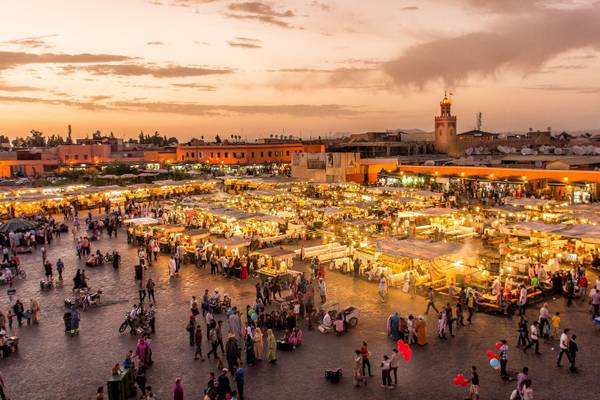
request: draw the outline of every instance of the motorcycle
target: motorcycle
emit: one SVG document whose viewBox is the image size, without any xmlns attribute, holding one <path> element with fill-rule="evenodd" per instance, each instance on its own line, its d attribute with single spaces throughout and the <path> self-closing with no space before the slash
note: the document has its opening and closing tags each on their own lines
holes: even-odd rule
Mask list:
<svg viewBox="0 0 600 400">
<path fill-rule="evenodd" d="M 86 293 L 84 298 L 83 299 L 82 306 L 83 310 L 85 310 L 90 307 L 99 305 L 102 293 L 102 290 L 98 290 L 97 292 L 93 293 L 88 292 Z"/>
<path fill-rule="evenodd" d="M 112 263 L 113 261 L 113 254 L 108 252 L 104 255 L 104 262 L 108 263 Z"/>
<path fill-rule="evenodd" d="M 134 335 L 151 334 L 151 329 L 148 323 L 148 317 L 147 313 L 141 313 L 136 319 L 132 319 L 128 311 L 125 316 L 125 322 L 124 320 L 118 329 L 119 333 L 124 333 L 130 327 L 130 334 Z"/>
<path fill-rule="evenodd" d="M 80 290 L 78 294 L 71 298 L 66 298 L 64 301 L 65 307 L 68 308 L 74 306 L 77 308 L 81 308 L 85 310 L 91 306 L 99 305 L 101 296 L 102 294 L 102 290 L 98 290 L 97 292 L 91 292 L 88 290 Z"/>
</svg>

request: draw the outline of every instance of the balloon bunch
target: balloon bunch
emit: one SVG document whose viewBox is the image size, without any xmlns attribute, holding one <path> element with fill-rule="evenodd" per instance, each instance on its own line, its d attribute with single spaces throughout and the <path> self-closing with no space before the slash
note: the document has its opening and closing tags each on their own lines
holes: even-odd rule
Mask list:
<svg viewBox="0 0 600 400">
<path fill-rule="evenodd" d="M 400 354 L 402 354 L 404 361 L 408 363 L 413 353 L 413 351 L 409 348 L 411 347 L 402 340 L 398 340 L 397 345 L 397 349 Z"/>
<path fill-rule="evenodd" d="M 454 385 L 466 387 L 469 383 L 469 381 L 465 379 L 462 373 L 458 373 L 457 375 L 452 382 Z"/>
</svg>

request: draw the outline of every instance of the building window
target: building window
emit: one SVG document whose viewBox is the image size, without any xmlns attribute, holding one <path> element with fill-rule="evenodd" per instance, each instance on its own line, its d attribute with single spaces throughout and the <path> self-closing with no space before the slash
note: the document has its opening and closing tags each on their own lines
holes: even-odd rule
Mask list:
<svg viewBox="0 0 600 400">
<path fill-rule="evenodd" d="M 290 155 L 290 151 L 288 149 L 286 152 L 286 156 L 289 156 Z"/>
<path fill-rule="evenodd" d="M 245 153 L 243 151 L 241 154 L 241 158 L 244 158 L 245 157 Z"/>
<path fill-rule="evenodd" d="M 186 152 L 185 158 L 189 158 L 189 152 Z"/>
<path fill-rule="evenodd" d="M 228 152 L 225 152 L 224 154 L 224 158 L 228 158 Z"/>
<path fill-rule="evenodd" d="M 272 152 L 270 150 L 268 153 L 269 158 L 270 157 L 272 156 Z"/>
<path fill-rule="evenodd" d="M 85 161 L 86 160 L 88 159 L 88 155 L 86 154 L 85 153 L 83 157 Z"/>
<path fill-rule="evenodd" d="M 214 158 L 214 154 L 212 151 L 210 154 L 210 158 Z"/>
<path fill-rule="evenodd" d="M 199 152 L 198 155 L 199 158 L 202 158 L 203 157 L 203 153 L 201 152 Z"/>
<path fill-rule="evenodd" d="M 182 154 L 182 161 L 186 159 L 185 158 Z"/>
<path fill-rule="evenodd" d="M 195 153 L 193 151 L 191 154 L 192 159 L 193 158 L 195 157 Z"/>
<path fill-rule="evenodd" d="M 77 154 L 74 156 L 75 160 L 78 160 L 79 158 L 79 157 Z"/>
<path fill-rule="evenodd" d="M 219 152 L 217 152 L 217 158 L 221 158 L 221 153 Z"/>
<path fill-rule="evenodd" d="M 264 157 L 264 152 L 261 151 L 260 154 L 261 157 Z"/>
<path fill-rule="evenodd" d="M 251 152 L 251 158 L 254 158 L 255 157 L 255 153 L 253 152 Z"/>
<path fill-rule="evenodd" d="M 65 160 L 68 160 L 69 159 L 69 155 L 65 155 Z"/>
<path fill-rule="evenodd" d="M 236 152 L 233 152 L 233 158 L 237 158 L 237 156 Z"/>
</svg>

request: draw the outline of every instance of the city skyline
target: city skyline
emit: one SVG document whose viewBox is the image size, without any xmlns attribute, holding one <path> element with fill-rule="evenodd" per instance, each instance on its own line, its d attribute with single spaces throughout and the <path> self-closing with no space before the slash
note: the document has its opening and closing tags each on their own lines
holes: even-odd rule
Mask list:
<svg viewBox="0 0 600 400">
<path fill-rule="evenodd" d="M 358 1 L 331 2 L 307 1 L 251 2 L 218 0 L 135 1 L 125 2 L 67 2 L 21 2 L 4 5 L 5 28 L 0 36 L 0 133 L 15 138 L 36 129 L 45 133 L 65 135 L 67 125 L 72 125 L 74 137 L 82 137 L 97 129 L 127 138 L 156 131 L 184 140 L 200 136 L 235 133 L 251 139 L 273 133 L 309 137 L 331 133 L 406 128 L 433 130 L 433 116 L 439 112 L 439 101 L 445 89 L 454 92 L 453 114 L 458 115 L 458 132 L 475 128 L 475 112 L 483 112 L 483 129 L 497 131 L 537 129 L 580 130 L 600 128 L 598 113 L 600 55 L 600 7 L 595 1 L 497 1 L 457 0 L 429 1 L 381 1 L 375 6 Z"/>
</svg>

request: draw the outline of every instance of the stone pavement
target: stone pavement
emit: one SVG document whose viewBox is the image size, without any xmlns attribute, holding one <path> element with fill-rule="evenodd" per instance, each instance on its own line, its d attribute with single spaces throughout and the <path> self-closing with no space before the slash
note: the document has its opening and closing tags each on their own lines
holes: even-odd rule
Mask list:
<svg viewBox="0 0 600 400">
<path fill-rule="evenodd" d="M 542 355 L 524 354 L 516 348 L 516 319 L 476 314 L 472 326 L 460 329 L 454 338 L 443 341 L 436 338 L 436 318 L 432 313 L 428 319 L 429 344 L 424 347 L 413 346 L 414 355 L 410 363 L 402 363 L 399 369 L 399 387 L 394 390 L 380 389 L 379 363 L 383 354 L 390 354 L 394 344 L 385 335 L 385 322 L 391 311 L 399 311 L 402 315 L 423 313 L 425 304 L 422 298 L 411 300 L 409 296 L 396 290 L 391 291 L 385 304 L 379 302 L 376 284 L 327 272 L 328 301 L 359 306 L 361 312 L 358 327 L 342 337 L 305 331 L 305 342 L 298 350 L 287 353 L 279 352 L 276 367 L 265 363 L 246 369 L 246 395 L 247 399 L 270 398 L 284 399 L 330 397 L 350 399 L 373 398 L 464 399 L 466 390 L 450 384 L 458 372 L 468 373 L 471 364 L 479 368 L 482 399 L 508 399 L 515 383 L 501 381 L 498 373 L 488 365 L 485 350 L 494 350 L 494 343 L 503 338 L 510 340 L 509 369 L 513 376 L 524 366 L 529 366 L 537 399 L 589 399 L 596 393 L 600 332 L 591 325 L 587 304 L 579 303 L 567 310 L 564 299 L 548 300 L 551 312 L 560 311 L 564 325 L 578 335 L 580 350 L 578 361 L 580 373 L 570 374 L 567 367 L 555 368 L 556 341 L 541 344 Z M 125 315 L 137 298 L 132 266 L 136 263 L 136 249 L 127 245 L 125 233 L 117 239 L 109 240 L 106 235 L 98 242 L 93 243 L 92 251 L 117 249 L 122 255 L 122 268 L 115 272 L 110 265 L 86 270 L 90 287 L 104 290 L 101 306 L 81 313 L 81 332 L 79 337 L 65 336 L 62 318 L 64 298 L 71 295 L 72 279 L 78 264 L 71 235 L 67 235 L 49 245 L 48 256 L 53 263 L 61 256 L 66 264 L 64 287 L 41 293 L 39 285 L 43 272 L 40 252 L 20 257 L 28 275 L 26 281 L 16 280 L 17 296 L 27 303 L 31 297 L 39 298 L 42 307 L 41 324 L 16 329 L 20 342 L 20 352 L 0 361 L 0 369 L 13 399 L 93 399 L 96 387 L 105 383 L 115 362 L 122 362 L 127 350 L 135 348 L 135 339 L 128 334 L 120 335 L 117 330 Z M 167 257 L 163 255 L 147 272 L 157 283 L 157 333 L 153 338 L 153 355 L 155 363 L 148 372 L 148 384 L 153 386 L 160 399 L 172 398 L 171 387 L 176 377 L 182 377 L 187 400 L 200 398 L 214 363 L 193 361 L 193 350 L 188 344 L 185 328 L 191 295 L 201 296 L 205 288 L 212 290 L 216 287 L 232 295 L 234 303 L 241 308 L 253 303 L 255 279 L 243 281 L 215 277 L 190 265 L 184 265 L 179 278 L 168 280 Z M 363 339 L 369 343 L 375 375 L 368 387 L 357 389 L 352 386 L 353 353 Z M 324 369 L 342 367 L 345 375 L 338 385 L 331 384 L 324 379 Z M 0 290 L 0 307 L 5 312 L 8 307 L 5 285 Z M 527 310 L 530 321 L 537 314 L 537 308 Z"/>
</svg>

